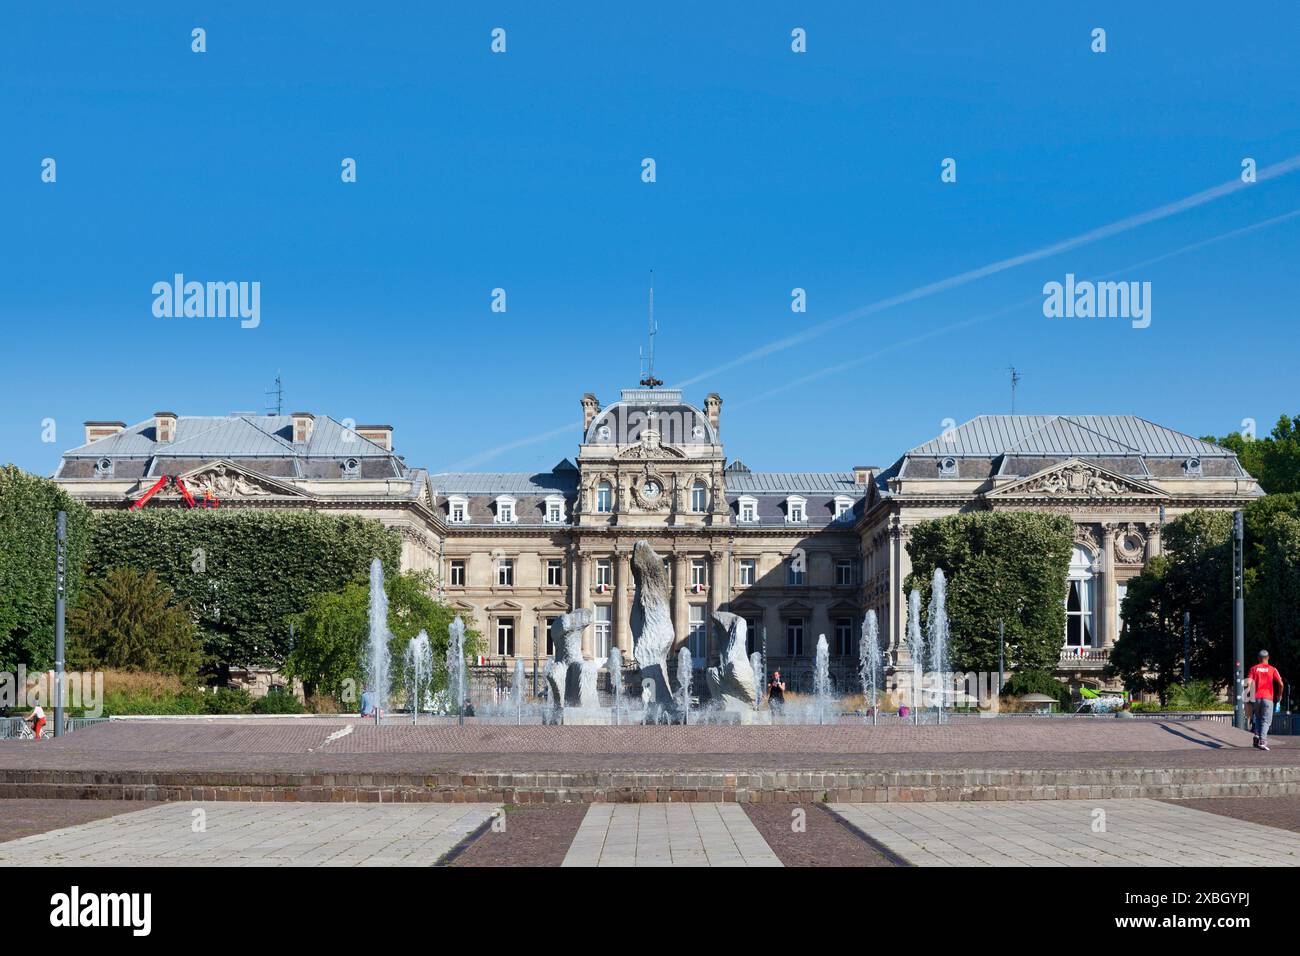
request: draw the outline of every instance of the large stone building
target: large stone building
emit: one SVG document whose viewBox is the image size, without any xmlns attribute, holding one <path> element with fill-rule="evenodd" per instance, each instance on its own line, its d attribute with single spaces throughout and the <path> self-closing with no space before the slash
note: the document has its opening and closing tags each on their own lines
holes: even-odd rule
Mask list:
<svg viewBox="0 0 1300 956">
<path fill-rule="evenodd" d="M 906 542 L 915 523 L 983 508 L 1068 513 L 1076 524 L 1060 675 L 1095 685 L 1120 628 L 1120 604 L 1127 582 L 1160 547 L 1161 523 L 1193 508 L 1237 509 L 1263 493 L 1230 451 L 1131 416 L 980 416 L 912 449 L 887 468 L 857 466 L 834 473 L 755 472 L 723 452 L 720 396 L 708 394 L 702 409 L 687 403 L 679 390 L 628 389 L 609 407 L 585 394 L 578 454 L 543 473 L 426 473 L 395 454 L 390 426 L 357 426 L 314 415 L 189 417 L 162 412 L 139 424 L 87 422 L 86 444 L 65 453 L 55 477 L 70 493 L 96 508 L 129 508 L 166 476 L 178 477 L 197 498 L 218 499 L 220 507 L 306 508 L 368 514 L 401 531 L 405 567 L 436 570 L 444 598 L 477 624 L 494 659 L 536 661 L 550 655 L 548 622 L 573 607 L 592 607 L 596 621 L 585 637 L 584 653 L 599 660 L 614 646 L 631 651 L 631 546 L 644 537 L 663 555 L 671 571 L 676 631 L 701 666 L 711 657 L 709 613 L 726 608 L 747 618 L 751 643 L 799 684 L 805 681 L 818 636 L 824 634 L 843 675 L 851 671 L 865 610 L 877 611 L 890 660 L 900 660 L 906 623 L 905 580 L 911 569 Z M 185 506 L 174 481 L 156 490 L 149 506 Z"/>
</svg>

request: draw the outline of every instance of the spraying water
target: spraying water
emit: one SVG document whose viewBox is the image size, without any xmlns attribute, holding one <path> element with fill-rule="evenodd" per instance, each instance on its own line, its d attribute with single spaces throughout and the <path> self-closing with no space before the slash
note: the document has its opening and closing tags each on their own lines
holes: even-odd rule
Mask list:
<svg viewBox="0 0 1300 956">
<path fill-rule="evenodd" d="M 756 680 L 756 688 L 754 709 L 757 710 L 764 694 L 766 692 L 765 681 L 765 676 L 763 672 L 763 660 L 760 652 L 756 651 L 750 655 L 750 664 Z"/>
<path fill-rule="evenodd" d="M 684 646 L 680 649 L 678 657 L 677 676 L 682 696 L 682 706 L 685 723 L 689 724 L 690 705 L 691 701 L 692 665 L 692 658 L 688 648 Z"/>
<path fill-rule="evenodd" d="M 908 627 L 908 644 L 912 667 L 911 705 L 914 724 L 919 724 L 919 705 L 918 695 L 922 680 L 922 671 L 924 652 L 924 642 L 922 636 L 920 621 L 920 592 L 914 588 L 909 594 Z"/>
<path fill-rule="evenodd" d="M 525 671 L 523 658 L 516 658 L 513 683 L 511 691 L 516 713 L 516 724 L 522 723 L 522 712 L 524 689 Z"/>
<path fill-rule="evenodd" d="M 949 669 L 948 652 L 949 638 L 946 605 L 946 578 L 941 568 L 935 568 L 932 581 L 932 596 L 928 607 L 927 626 L 929 650 L 929 667 L 934 683 L 933 699 L 936 707 L 937 719 L 941 724 L 943 719 L 945 684 Z"/>
<path fill-rule="evenodd" d="M 813 687 L 819 724 L 824 723 L 826 712 L 830 704 L 831 694 L 831 684 L 829 672 L 829 651 L 828 644 L 825 634 L 820 634 L 816 645 Z"/>
<path fill-rule="evenodd" d="M 413 713 L 413 722 L 418 724 L 418 717 L 421 705 L 428 693 L 432 677 L 432 648 L 426 631 L 421 630 L 409 643 L 405 653 L 405 660 L 407 680 L 408 700 Z"/>
<path fill-rule="evenodd" d="M 877 616 L 874 610 L 868 610 L 864 619 L 859 651 L 859 672 L 864 698 L 869 701 L 870 711 L 873 726 L 877 721 L 877 711 L 878 689 L 883 680 L 883 672 Z"/>
<path fill-rule="evenodd" d="M 622 691 L 622 661 L 620 649 L 616 645 L 610 649 L 607 661 L 607 666 L 612 688 L 614 702 L 613 713 L 614 723 L 618 725 L 620 711 Z"/>
<path fill-rule="evenodd" d="M 390 685 L 390 661 L 389 640 L 391 636 L 387 625 L 388 601 L 384 587 L 384 574 L 382 564 L 378 557 L 372 561 L 370 572 L 369 633 L 366 669 L 366 683 L 371 693 L 376 717 L 386 708 Z"/>
<path fill-rule="evenodd" d="M 448 693 L 457 714 L 459 714 L 463 724 L 463 708 L 466 697 L 464 644 L 465 640 L 465 626 L 459 614 L 449 626 L 449 639 L 446 655 L 446 664 L 448 680 Z"/>
</svg>

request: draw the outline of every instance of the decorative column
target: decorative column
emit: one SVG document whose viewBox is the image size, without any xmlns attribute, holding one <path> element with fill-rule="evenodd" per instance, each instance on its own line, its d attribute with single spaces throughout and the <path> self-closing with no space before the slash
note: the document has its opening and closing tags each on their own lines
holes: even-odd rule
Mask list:
<svg viewBox="0 0 1300 956">
<path fill-rule="evenodd" d="M 672 579 L 671 586 L 673 597 L 673 606 L 674 652 L 686 640 L 689 626 L 688 606 L 688 596 L 686 587 L 687 575 L 687 554 L 675 551 L 672 555 Z"/>
<path fill-rule="evenodd" d="M 707 638 L 706 643 L 711 657 L 715 650 L 714 643 L 713 613 L 721 609 L 722 605 L 728 600 L 727 587 L 728 566 L 726 552 L 710 551 L 708 558 L 708 603 L 705 624 Z M 722 649 L 715 648 L 720 653 Z"/>
<path fill-rule="evenodd" d="M 1153 558 L 1162 554 L 1161 525 L 1157 522 L 1149 522 L 1147 527 L 1146 560 Z"/>
<path fill-rule="evenodd" d="M 1106 523 L 1102 525 L 1102 538 L 1100 560 L 1102 571 L 1097 604 L 1100 618 L 1098 632 L 1101 638 L 1101 646 L 1108 648 L 1114 644 L 1117 637 L 1116 630 L 1116 608 L 1117 596 L 1114 564 L 1115 560 L 1115 540 L 1117 529 L 1116 524 Z"/>
<path fill-rule="evenodd" d="M 572 604 L 573 610 L 590 607 L 590 588 L 588 579 L 589 569 L 589 559 L 584 553 L 576 552 L 574 562 L 575 571 L 574 576 L 574 598 Z M 585 659 L 592 659 L 592 627 L 584 629 L 582 637 L 582 651 Z"/>
<path fill-rule="evenodd" d="M 624 551 L 615 554 L 615 595 L 614 599 L 615 633 L 615 641 L 625 658 L 632 649 L 632 636 L 630 622 L 630 614 L 632 605 L 634 586 L 630 565 L 630 555 Z"/>
</svg>

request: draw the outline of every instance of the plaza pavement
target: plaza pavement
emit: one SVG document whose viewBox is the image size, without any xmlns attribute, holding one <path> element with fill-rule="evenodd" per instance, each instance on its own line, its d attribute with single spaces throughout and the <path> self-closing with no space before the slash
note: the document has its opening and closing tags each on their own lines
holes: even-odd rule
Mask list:
<svg viewBox="0 0 1300 956">
<path fill-rule="evenodd" d="M 429 866 L 449 860 L 474 842 L 492 838 L 487 825 L 500 808 L 489 804 L 335 805 L 208 803 L 175 802 L 0 843 L 0 866 Z M 1293 867 L 1300 861 L 1300 834 L 1168 803 L 1141 799 L 1013 803 L 837 804 L 829 809 L 869 842 L 884 847 L 895 864 L 923 866 L 1248 866 Z M 781 866 L 804 831 L 793 825 L 800 811 L 792 811 L 790 833 L 770 846 L 741 804 L 730 803 L 592 804 L 576 827 L 560 839 L 568 844 L 562 866 Z M 527 853 L 503 862 L 527 865 L 531 862 Z M 513 813 L 499 817 L 508 830 Z M 804 814 L 826 813 L 810 806 Z M 837 865 L 832 857 L 819 865 Z M 564 808 L 537 808 L 542 813 Z"/>
</svg>

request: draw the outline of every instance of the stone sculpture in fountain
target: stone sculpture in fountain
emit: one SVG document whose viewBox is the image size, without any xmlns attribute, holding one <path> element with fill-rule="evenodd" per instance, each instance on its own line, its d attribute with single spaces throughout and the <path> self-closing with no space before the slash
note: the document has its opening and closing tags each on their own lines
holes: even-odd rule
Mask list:
<svg viewBox="0 0 1300 956">
<path fill-rule="evenodd" d="M 743 617 L 729 612 L 717 611 L 712 616 L 717 629 L 718 644 L 722 649 L 720 666 L 707 668 L 706 677 L 710 699 L 716 702 L 724 711 L 749 713 L 756 705 L 756 685 L 754 672 L 746 652 L 747 624 Z"/>
<path fill-rule="evenodd" d="M 551 635 L 555 653 L 546 673 L 551 703 L 558 716 L 566 708 L 596 708 L 598 704 L 597 684 L 598 662 L 584 660 L 582 648 L 582 633 L 594 620 L 593 610 L 587 608 L 579 608 L 558 618 L 552 625 Z"/>
<path fill-rule="evenodd" d="M 672 719 L 676 709 L 673 692 L 669 681 L 668 658 L 674 643 L 674 635 L 671 610 L 671 589 L 663 560 L 646 541 L 637 541 L 633 549 L 631 564 L 636 590 L 631 615 L 631 627 L 634 640 L 633 656 L 639 668 L 643 691 L 643 700 L 647 701 L 646 719 L 653 721 L 661 717 Z"/>
</svg>

